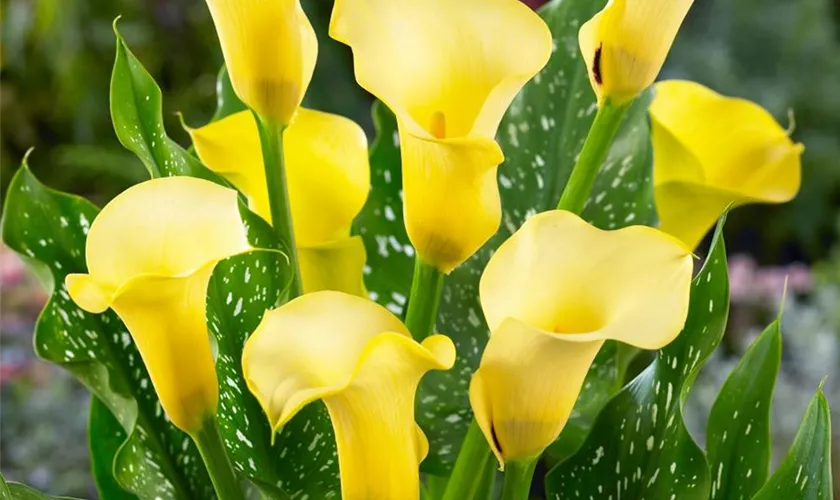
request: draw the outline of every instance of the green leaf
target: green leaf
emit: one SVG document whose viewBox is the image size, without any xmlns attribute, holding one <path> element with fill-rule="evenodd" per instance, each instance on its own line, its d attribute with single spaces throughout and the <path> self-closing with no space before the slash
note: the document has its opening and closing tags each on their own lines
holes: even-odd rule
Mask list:
<svg viewBox="0 0 840 500">
<path fill-rule="evenodd" d="M 6 482 L 0 473 L 0 500 L 79 500 L 69 497 L 57 497 L 48 495 L 23 484 L 15 482 Z"/>
<path fill-rule="evenodd" d="M 140 158 L 152 177 L 183 175 L 206 179 L 224 185 L 228 185 L 221 178 L 201 164 L 199 160 L 180 147 L 177 143 L 168 137 L 164 128 L 162 114 L 162 93 L 153 78 L 131 52 L 117 29 L 117 19 L 114 23 L 114 31 L 116 38 L 116 53 L 110 88 L 110 109 L 115 132 L 121 144 Z"/>
<path fill-rule="evenodd" d="M 598 353 L 584 382 L 585 393 L 579 397 L 566 425 L 558 438 L 545 452 L 544 458 L 550 467 L 574 455 L 583 444 L 601 410 L 615 393 L 620 389 L 623 384 L 627 367 L 639 350 L 617 342 L 607 342 Z"/>
<path fill-rule="evenodd" d="M 113 467 L 116 456 L 120 448 L 127 438 L 125 431 L 119 422 L 110 411 L 97 397 L 93 396 L 91 400 L 88 429 L 88 436 L 92 473 L 100 498 L 111 500 L 132 500 L 138 498 L 121 487 L 115 478 Z"/>
<path fill-rule="evenodd" d="M 553 33 L 555 49 L 547 66 L 517 96 L 500 126 L 498 138 L 507 158 L 499 170 L 499 183 L 503 212 L 500 230 L 475 256 L 447 276 L 436 330 L 451 337 L 458 347 L 458 358 L 452 371 L 427 373 L 418 392 L 417 419 L 430 440 L 430 454 L 423 464 L 424 471 L 443 475 L 450 468 L 471 417 L 467 393 L 469 381 L 480 360 L 488 333 L 478 298 L 478 284 L 481 273 L 495 249 L 531 215 L 555 208 L 592 121 L 597 107 L 584 64 L 579 55 L 577 38 L 579 26 L 593 15 L 605 2 L 575 2 L 555 0 L 540 11 Z M 396 120 L 382 105 L 373 107 L 378 136 L 371 151 L 372 193 L 356 225 L 366 242 L 369 270 L 365 282 L 373 298 L 397 314 L 403 313 L 410 286 L 414 253 L 403 226 L 400 165 Z M 615 228 L 633 224 L 648 224 L 655 221 L 651 182 L 652 157 L 646 114 L 650 93 L 639 99 L 628 113 L 596 184 L 583 216 L 601 228 Z M 592 419 L 609 396 L 621 386 L 619 361 L 609 356 L 619 351 L 614 347 L 599 358 L 588 381 L 611 391 L 580 397 L 573 434 L 562 448 L 573 451 L 587 433 Z"/>
<path fill-rule="evenodd" d="M 11 500 L 11 492 L 8 485 L 3 476 L 0 472 L 0 500 Z"/>
<path fill-rule="evenodd" d="M 776 318 L 755 341 L 726 380 L 712 408 L 709 420 L 706 445 L 712 478 L 711 489 L 712 498 L 719 500 L 737 500 L 751 498 L 764 484 L 768 475 L 771 455 L 770 410 L 772 395 L 781 360 L 781 341 L 780 318 Z"/>
<path fill-rule="evenodd" d="M 550 499 L 573 498 L 605 498 L 610 495 L 625 500 L 658 499 L 705 500 L 709 498 L 711 480 L 705 455 L 686 430 L 682 414 L 683 405 L 693 382 L 702 365 L 719 343 L 723 335 L 729 308 L 729 288 L 721 221 L 717 228 L 710 253 L 702 269 L 692 282 L 688 317 L 682 332 L 671 344 L 658 351 L 656 360 L 604 407 L 585 443 L 576 455 L 551 470 L 546 478 L 546 489 Z"/>
<path fill-rule="evenodd" d="M 53 284 L 50 297 L 35 326 L 34 343 L 36 354 L 43 359 L 60 365 L 72 373 L 104 403 L 120 423 L 128 436 L 115 457 L 114 471 L 117 481 L 126 489 L 145 499 L 178 499 L 211 498 L 214 490 L 198 453 L 190 438 L 166 420 L 139 354 L 128 332 L 112 311 L 97 315 L 86 313 L 72 302 L 64 284 L 66 274 L 87 272 L 84 256 L 86 234 L 99 209 L 84 199 L 48 189 L 33 176 L 25 162 L 14 176 L 7 191 L 2 223 L 2 238 L 8 247 L 49 272 L 49 281 Z"/>
<path fill-rule="evenodd" d="M 754 496 L 752 500 L 829 500 L 833 498 L 833 490 L 831 460 L 831 432 L 830 409 L 821 387 L 808 406 L 791 448 L 779 467 L 760 491 Z"/>
<path fill-rule="evenodd" d="M 409 241 L 403 221 L 403 209 L 401 195 L 402 179 L 397 121 L 392 112 L 381 101 L 375 101 L 372 107 L 372 115 L 377 134 L 375 140 L 370 149 L 370 161 L 372 190 L 364 207 L 355 222 L 356 230 L 362 237 L 366 247 L 367 261 L 365 281 L 372 297 L 397 315 L 403 314 L 413 273 L 414 248 Z"/>
<path fill-rule="evenodd" d="M 267 310 L 275 307 L 279 297 L 285 293 L 290 283 L 291 271 L 284 255 L 274 251 L 256 250 L 226 259 L 216 266 L 208 288 L 208 325 L 217 339 L 218 355 L 216 367 L 220 385 L 219 423 L 229 455 L 237 471 L 247 477 L 271 498 L 298 498 L 305 495 L 311 498 L 337 498 L 339 490 L 336 449 L 331 424 L 324 408 L 320 403 L 307 406 L 281 431 L 274 446 L 271 442 L 272 431 L 263 410 L 247 388 L 241 368 L 242 350 L 246 340 L 256 328 Z M 250 242 L 256 247 L 270 247 L 274 238 L 273 230 L 262 219 L 254 215 L 249 225 Z"/>
<path fill-rule="evenodd" d="M 66 497 L 60 496 L 60 497 L 48 495 L 23 484 L 9 481 L 8 486 L 12 500 L 78 500 L 71 497 Z"/>
<path fill-rule="evenodd" d="M 214 122 L 233 114 L 247 109 L 247 107 L 243 104 L 234 91 L 226 66 L 223 65 L 218 74 L 216 88 L 217 106 L 213 116 L 210 121 Z"/>
</svg>

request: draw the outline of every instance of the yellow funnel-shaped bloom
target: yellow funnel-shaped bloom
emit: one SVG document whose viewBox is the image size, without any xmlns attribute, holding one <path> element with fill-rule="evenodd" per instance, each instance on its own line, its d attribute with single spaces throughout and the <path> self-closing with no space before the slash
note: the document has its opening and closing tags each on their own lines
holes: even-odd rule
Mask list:
<svg viewBox="0 0 840 500">
<path fill-rule="evenodd" d="M 480 280 L 480 298 L 491 336 L 470 386 L 470 400 L 478 423 L 500 462 L 535 458 L 557 437 L 567 421 L 592 361 L 605 340 L 612 339 L 646 349 L 661 348 L 673 340 L 681 330 L 687 315 L 692 265 L 691 254 L 679 241 L 655 229 L 639 226 L 613 231 L 601 231 L 568 211 L 551 211 L 532 216 L 491 258 Z"/>
<path fill-rule="evenodd" d="M 504 158 L 494 138 L 504 112 L 520 88 L 545 65 L 551 53 L 551 35 L 545 23 L 533 12 L 517 0 L 336 0 L 330 26 L 330 36 L 352 47 L 357 81 L 381 100 L 397 115 L 402 154 L 403 188 L 407 232 L 420 257 L 444 272 L 448 272 L 472 255 L 498 228 L 502 216 L 495 171 Z"/>
<path fill-rule="evenodd" d="M 765 109 L 749 101 L 722 96 L 696 83 L 685 81 L 666 81 L 656 85 L 656 95 L 650 108 L 654 154 L 654 195 L 662 229 L 684 241 L 691 248 L 695 248 L 729 204 L 764 203 L 781 203 L 791 200 L 799 190 L 801 175 L 800 156 L 805 147 L 793 143 L 786 132 Z"/>
<path fill-rule="evenodd" d="M 664 62 L 681 24 L 694 0 L 610 0 L 604 9 L 583 25 L 578 33 L 581 52 L 587 66 L 591 83 L 600 103 L 608 98 L 617 105 L 633 99 L 654 82 Z"/>
<path fill-rule="evenodd" d="M 350 236 L 351 224 L 364 205 L 369 190 L 370 176 L 366 138 L 362 129 L 355 122 L 340 116 L 301 108 L 284 133 L 284 156 L 291 210 L 302 278 L 305 293 L 328 289 L 363 295 L 362 271 L 365 261 L 364 247 L 360 238 Z M 207 167 L 223 176 L 247 196 L 251 209 L 270 222 L 271 216 L 260 142 L 256 122 L 251 112 L 243 111 L 197 129 L 188 129 L 200 159 Z"/>
<path fill-rule="evenodd" d="M 214 22 L 233 88 L 240 99 L 263 118 L 284 124 L 288 124 L 302 100 L 311 79 L 317 57 L 317 41 L 315 33 L 298 0 L 206 0 Z"/>
<path fill-rule="evenodd" d="M 405 326 L 387 310 L 368 300 L 337 292 L 322 291 L 302 296 L 275 310 L 267 312 L 258 328 L 246 343 L 243 354 L 243 370 L 249 388 L 259 401 L 276 432 L 302 408 L 317 399 L 323 400 L 329 412 L 336 437 L 343 499 L 417 499 L 419 492 L 418 466 L 428 451 L 428 443 L 414 420 L 415 392 L 421 376 L 431 369 L 449 369 L 455 361 L 454 344 L 446 336 L 432 335 L 420 344 L 414 341 Z"/>
<path fill-rule="evenodd" d="M 86 244 L 86 260 L 89 274 L 71 274 L 65 279 L 70 296 L 83 309 L 96 314 L 112 307 L 125 324 L 139 350 L 164 410 L 174 424 L 186 432 L 198 431 L 207 415 L 215 415 L 218 398 L 218 385 L 205 318 L 206 290 L 215 264 L 222 259 L 250 248 L 240 216 L 237 192 L 203 180 L 185 177 L 171 177 L 147 181 L 130 188 L 107 204 L 91 225 Z"/>
</svg>

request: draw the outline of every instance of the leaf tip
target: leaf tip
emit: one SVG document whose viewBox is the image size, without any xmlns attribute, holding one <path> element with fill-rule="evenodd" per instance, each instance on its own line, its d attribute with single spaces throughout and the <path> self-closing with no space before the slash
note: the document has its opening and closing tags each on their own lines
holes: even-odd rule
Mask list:
<svg viewBox="0 0 840 500">
<path fill-rule="evenodd" d="M 718 220 L 713 235 L 710 247 L 709 254 L 720 244 L 723 244 L 723 229 L 728 216 L 729 211 L 732 207 L 731 203 L 724 211 Z"/>
<path fill-rule="evenodd" d="M 779 308 L 777 316 L 776 321 L 781 322 L 783 314 L 787 299 L 788 286 L 789 274 L 786 274 L 784 280 L 781 297 L 779 305 Z"/>
<path fill-rule="evenodd" d="M 118 28 L 118 22 L 121 20 L 122 14 L 118 14 L 114 19 L 112 23 L 112 28 L 116 37 L 118 42 L 122 40 L 122 38 Z"/>
<path fill-rule="evenodd" d="M 818 391 L 817 389 L 818 395 L 825 397 L 824 396 L 824 391 L 823 389 L 828 377 L 827 373 L 822 379 L 818 386 Z"/>
<path fill-rule="evenodd" d="M 25 152 L 21 162 L 21 168 L 29 169 L 28 162 L 28 160 L 30 156 L 34 150 L 34 147 L 30 146 Z"/>
<path fill-rule="evenodd" d="M 186 124 L 183 114 L 181 111 L 176 111 L 175 115 L 178 119 L 182 128 L 188 133 L 191 134 L 191 133 L 194 129 Z"/>
</svg>

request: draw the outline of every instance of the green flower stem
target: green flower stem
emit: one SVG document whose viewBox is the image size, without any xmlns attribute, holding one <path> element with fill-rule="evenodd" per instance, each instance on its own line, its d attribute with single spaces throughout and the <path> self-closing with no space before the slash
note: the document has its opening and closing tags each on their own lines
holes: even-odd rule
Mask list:
<svg viewBox="0 0 840 500">
<path fill-rule="evenodd" d="M 443 288 L 444 274 L 433 266 L 424 262 L 418 255 L 415 260 L 415 265 L 405 322 L 406 326 L 416 340 L 420 341 L 432 334 L 436 320 Z"/>
<path fill-rule="evenodd" d="M 424 484 L 426 496 L 420 499 L 440 500 L 445 492 L 448 478 L 431 474 L 427 474 L 425 478 Z"/>
<path fill-rule="evenodd" d="M 488 467 L 494 471 L 497 466 L 496 460 L 483 434 L 475 420 L 473 420 L 468 429 L 452 471 L 447 487 L 443 496 L 443 500 L 485 500 L 492 488 L 492 484 L 487 484 L 495 478 L 495 473 L 487 473 Z"/>
<path fill-rule="evenodd" d="M 505 469 L 501 500 L 528 500 L 533 476 L 537 461 L 536 457 L 534 459 L 522 461 L 510 461 L 505 464 Z"/>
<path fill-rule="evenodd" d="M 483 470 L 476 489 L 475 500 L 490 500 L 493 494 L 498 467 L 499 469 L 498 463 L 495 457 L 491 455 L 490 459 L 487 460 Z"/>
<path fill-rule="evenodd" d="M 222 439 L 215 417 L 210 417 L 205 420 L 203 427 L 192 435 L 212 481 L 219 500 L 244 500 L 243 494 L 231 464 L 225 451 Z"/>
<path fill-rule="evenodd" d="M 612 104 L 607 99 L 599 108 L 568 182 L 561 196 L 557 208 L 577 214 L 581 213 L 587 200 L 598 173 L 608 153 L 611 144 L 632 101 L 616 106 Z"/>
<path fill-rule="evenodd" d="M 286 126 L 270 121 L 261 119 L 258 114 L 254 113 L 259 132 L 273 227 L 278 238 L 287 253 L 293 271 L 293 275 L 289 300 L 302 294 L 302 287 L 295 240 L 286 178 L 283 148 L 283 134 Z"/>
</svg>

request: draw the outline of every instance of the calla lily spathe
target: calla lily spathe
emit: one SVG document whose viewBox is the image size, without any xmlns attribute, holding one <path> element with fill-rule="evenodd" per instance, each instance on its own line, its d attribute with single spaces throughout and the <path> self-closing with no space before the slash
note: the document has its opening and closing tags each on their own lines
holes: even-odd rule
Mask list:
<svg viewBox="0 0 840 500">
<path fill-rule="evenodd" d="M 592 361 L 605 340 L 612 339 L 645 349 L 661 348 L 673 340 L 682 328 L 687 316 L 692 265 L 691 254 L 678 240 L 655 229 L 639 226 L 612 231 L 600 231 L 570 212 L 550 211 L 531 217 L 490 259 L 480 281 L 480 300 L 491 334 L 490 339 L 470 386 L 470 400 L 477 422 L 500 462 L 535 458 L 557 437 L 567 421 Z"/>
<path fill-rule="evenodd" d="M 584 24 L 579 31 L 579 41 L 581 52 L 587 66 L 591 83 L 600 104 L 606 99 L 617 105 L 633 99 L 654 82 L 664 62 L 681 24 L 694 0 L 610 0 L 605 8 Z"/>
<path fill-rule="evenodd" d="M 243 370 L 248 387 L 260 402 L 275 433 L 302 408 L 315 400 L 323 400 L 330 415 L 336 438 L 343 500 L 383 499 L 415 500 L 419 494 L 419 464 L 428 452 L 428 442 L 414 420 L 415 392 L 421 376 L 431 369 L 448 369 L 454 364 L 455 348 L 450 338 L 434 334 L 418 344 L 398 318 L 378 304 L 365 299 L 338 292 L 323 291 L 302 296 L 275 310 L 267 312 L 258 328 L 246 343 L 243 353 Z"/>
<path fill-rule="evenodd" d="M 91 225 L 86 243 L 87 274 L 71 274 L 65 279 L 70 296 L 83 310 L 98 314 L 111 307 L 123 321 L 139 350 L 163 408 L 174 425 L 189 433 L 197 431 L 208 416 L 215 415 L 218 398 L 218 385 L 205 318 L 205 307 L 207 288 L 214 266 L 224 258 L 250 249 L 239 210 L 238 196 L 235 191 L 204 180 L 185 177 L 171 177 L 147 181 L 131 187 L 107 204 Z"/>
<path fill-rule="evenodd" d="M 401 146 L 405 219 L 408 235 L 421 259 L 447 273 L 469 257 L 499 228 L 501 210 L 496 175 L 497 166 L 503 161 L 503 153 L 493 138 L 504 112 L 521 87 L 545 65 L 551 53 L 551 35 L 543 20 L 517 0 L 336 0 L 330 26 L 330 36 L 352 47 L 357 81 L 387 105 L 397 116 Z"/>
<path fill-rule="evenodd" d="M 765 109 L 747 100 L 726 97 L 696 83 L 685 81 L 667 81 L 655 85 L 656 94 L 650 109 L 654 155 L 654 195 L 662 229 L 684 241 L 690 248 L 694 248 L 730 204 L 740 205 L 750 203 L 782 203 L 794 198 L 800 188 L 802 145 L 793 143 L 788 134 Z"/>
<path fill-rule="evenodd" d="M 337 115 L 301 108 L 285 131 L 283 143 L 291 211 L 304 293 L 320 290 L 336 290 L 365 296 L 362 275 L 366 255 L 361 237 L 350 237 L 351 224 L 365 203 L 370 186 L 370 173 L 366 138 L 362 129 L 353 121 Z M 242 111 L 197 129 L 188 129 L 200 159 L 207 167 L 223 176 L 246 195 L 251 209 L 271 223 L 271 216 L 261 148 L 256 121 L 251 113 Z"/>
<path fill-rule="evenodd" d="M 206 0 L 214 22 L 232 85 L 238 97 L 265 120 L 270 120 L 283 124 L 288 124 L 301 102 L 311 80 L 318 52 L 316 35 L 298 0 Z"/>
</svg>

